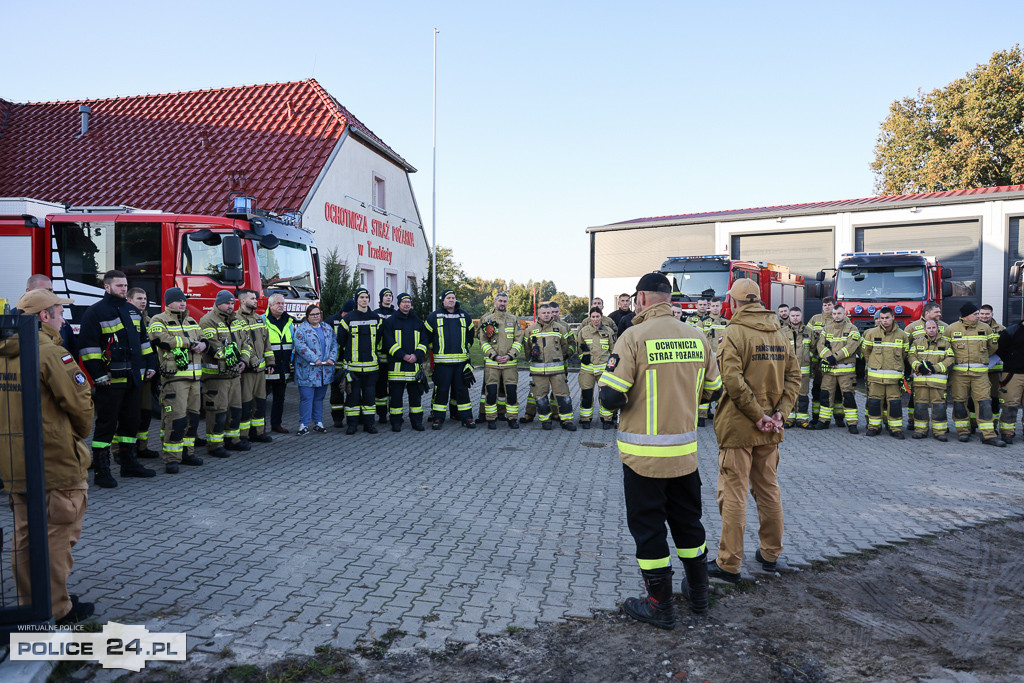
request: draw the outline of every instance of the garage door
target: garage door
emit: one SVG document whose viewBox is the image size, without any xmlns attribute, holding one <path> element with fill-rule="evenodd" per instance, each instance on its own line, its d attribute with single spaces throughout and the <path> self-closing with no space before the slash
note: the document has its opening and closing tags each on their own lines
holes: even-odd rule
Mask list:
<svg viewBox="0 0 1024 683">
<path fill-rule="evenodd" d="M 594 231 L 594 278 L 630 277 L 637 278 L 646 273 L 658 270 L 667 258 L 674 256 L 718 253 L 714 248 L 714 224 L 694 224 L 618 230 Z"/>
<path fill-rule="evenodd" d="M 832 229 L 827 230 L 757 234 L 732 235 L 732 258 L 753 261 L 766 261 L 789 267 L 792 274 L 803 275 L 807 283 L 814 282 L 815 274 L 820 270 L 834 267 L 834 239 Z M 804 313 L 807 320 L 812 315 L 821 311 L 820 301 L 805 296 Z"/>
<path fill-rule="evenodd" d="M 1018 261 L 1024 260 L 1024 237 L 1021 233 L 1021 217 L 1012 217 L 1009 223 L 1009 244 L 1004 272 L 1008 273 L 1010 268 Z M 1024 304 L 1021 293 L 1013 295 L 1005 294 L 1005 309 L 1001 321 L 1007 326 L 1021 321 Z"/>
<path fill-rule="evenodd" d="M 918 224 L 869 228 L 856 228 L 855 239 L 856 251 L 923 250 L 925 254 L 936 258 L 952 271 L 953 297 L 943 301 L 943 319 L 950 322 L 958 319 L 960 306 L 969 301 L 980 306 L 981 276 L 980 224 L 976 221 L 960 221 L 959 222 Z"/>
</svg>

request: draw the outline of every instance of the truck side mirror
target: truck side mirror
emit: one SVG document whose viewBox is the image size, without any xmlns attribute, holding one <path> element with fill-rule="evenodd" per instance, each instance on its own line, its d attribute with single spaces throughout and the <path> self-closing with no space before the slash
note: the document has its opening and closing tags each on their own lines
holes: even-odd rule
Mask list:
<svg viewBox="0 0 1024 683">
<path fill-rule="evenodd" d="M 221 242 L 222 250 L 222 260 L 224 265 L 228 268 L 240 268 L 242 265 L 242 243 L 240 238 L 234 235 L 224 235 Z"/>
<path fill-rule="evenodd" d="M 815 280 L 819 282 L 823 282 L 825 278 L 825 271 L 821 270 L 823 271 L 818 271 L 815 277 Z M 815 298 L 819 298 L 821 297 L 817 297 Z"/>
<path fill-rule="evenodd" d="M 1008 279 L 1012 286 L 1016 285 L 1020 282 L 1021 268 L 1021 263 L 1019 262 L 1011 266 Z"/>
<path fill-rule="evenodd" d="M 950 298 L 953 294 L 953 290 L 952 283 L 947 280 L 943 280 L 941 285 L 942 289 L 942 294 L 943 298 Z"/>
<path fill-rule="evenodd" d="M 812 299 L 822 299 L 822 283 L 815 282 L 806 286 L 807 296 Z"/>
<path fill-rule="evenodd" d="M 1008 287 L 1008 291 L 1010 295 L 1017 295 L 1021 292 L 1018 284 L 1010 284 Z"/>
<path fill-rule="evenodd" d="M 221 281 L 227 284 L 240 285 L 244 282 L 243 270 L 241 268 L 233 267 L 226 267 L 222 269 L 221 277 Z"/>
<path fill-rule="evenodd" d="M 952 277 L 951 269 L 946 267 L 942 267 L 940 271 L 940 278 L 944 280 L 949 279 Z"/>
</svg>

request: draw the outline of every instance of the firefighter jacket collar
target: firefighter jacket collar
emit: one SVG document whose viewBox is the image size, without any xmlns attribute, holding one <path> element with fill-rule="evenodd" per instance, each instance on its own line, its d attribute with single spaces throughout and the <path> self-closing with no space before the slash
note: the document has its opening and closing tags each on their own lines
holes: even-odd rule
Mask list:
<svg viewBox="0 0 1024 683">
<path fill-rule="evenodd" d="M 229 324 L 230 329 L 230 322 L 236 318 L 236 312 L 232 310 L 232 311 L 226 313 L 216 306 L 214 306 L 210 311 L 216 316 L 222 318 L 225 322 Z"/>
<path fill-rule="evenodd" d="M 664 315 L 672 315 L 671 305 L 667 302 L 660 302 L 645 309 L 640 313 L 635 315 L 632 319 L 632 325 L 636 326 L 647 320 Z"/>
<path fill-rule="evenodd" d="M 741 306 L 734 314 L 727 325 L 739 325 L 763 332 L 781 331 L 781 325 L 777 315 L 772 311 L 764 309 L 760 302 L 753 302 Z"/>
<path fill-rule="evenodd" d="M 180 312 L 179 312 L 166 308 L 163 310 L 163 314 L 173 318 L 179 322 L 184 323 L 189 317 L 189 312 L 187 308 Z"/>
</svg>

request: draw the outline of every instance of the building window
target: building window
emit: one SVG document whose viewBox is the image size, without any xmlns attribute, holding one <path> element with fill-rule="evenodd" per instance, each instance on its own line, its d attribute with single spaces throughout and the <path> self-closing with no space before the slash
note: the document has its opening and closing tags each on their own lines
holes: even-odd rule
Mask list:
<svg viewBox="0 0 1024 683">
<path fill-rule="evenodd" d="M 397 273 L 393 271 L 386 271 L 385 276 L 385 287 L 389 289 L 394 293 L 396 293 L 397 283 Z"/>
<path fill-rule="evenodd" d="M 373 206 L 382 210 L 386 210 L 385 182 L 384 178 L 375 173 L 373 174 L 372 189 L 372 202 Z"/>
<path fill-rule="evenodd" d="M 417 279 L 414 273 L 407 273 L 406 278 L 406 291 L 411 294 L 415 289 L 417 285 Z"/>
<path fill-rule="evenodd" d="M 366 288 L 369 292 L 373 293 L 375 291 L 374 284 L 374 268 L 361 267 L 359 277 L 361 286 Z M 373 299 L 375 295 L 371 294 L 371 302 Z"/>
</svg>

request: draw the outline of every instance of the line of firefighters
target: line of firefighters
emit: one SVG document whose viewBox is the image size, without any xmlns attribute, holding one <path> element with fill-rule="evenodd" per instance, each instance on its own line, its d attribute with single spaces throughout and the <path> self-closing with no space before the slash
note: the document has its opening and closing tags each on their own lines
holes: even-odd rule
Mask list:
<svg viewBox="0 0 1024 683">
<path fill-rule="evenodd" d="M 1000 448 L 1013 441 L 1024 392 L 1024 367 L 1024 340 L 1019 323 L 1006 329 L 993 319 L 991 305 L 964 304 L 958 321 L 948 325 L 941 320 L 941 306 L 933 301 L 924 306 L 921 319 L 900 330 L 889 307 L 881 307 L 874 327 L 863 334 L 848 320 L 843 306 L 825 297 L 822 312 L 804 323 L 799 308 L 778 312 L 785 322 L 783 329 L 799 359 L 803 378 L 797 406 L 786 425 L 825 430 L 833 423 L 857 435 L 859 418 L 855 394 L 857 356 L 865 360 L 867 397 L 867 436 L 879 435 L 884 426 L 894 438 L 905 439 L 902 400 L 904 389 L 910 389 L 910 415 L 907 426 L 916 440 L 927 437 L 929 429 L 936 440 L 948 441 L 947 390 L 952 403 L 954 425 L 960 442 L 968 442 L 973 431 L 980 431 L 983 443 Z"/>
</svg>

